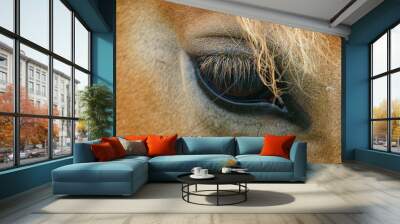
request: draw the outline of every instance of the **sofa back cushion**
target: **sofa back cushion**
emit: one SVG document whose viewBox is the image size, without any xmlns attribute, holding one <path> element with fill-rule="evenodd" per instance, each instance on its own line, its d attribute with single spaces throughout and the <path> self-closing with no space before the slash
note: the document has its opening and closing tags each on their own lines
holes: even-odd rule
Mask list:
<svg viewBox="0 0 400 224">
<path fill-rule="evenodd" d="M 176 155 L 177 153 L 176 140 L 177 142 L 177 134 L 170 136 L 162 136 L 152 135 L 148 136 L 146 141 L 148 149 L 148 151 L 147 155 L 151 157 L 170 155 Z"/>
<path fill-rule="evenodd" d="M 252 154 L 258 154 L 260 153 L 264 143 L 264 138 L 262 137 L 236 137 L 236 153 L 237 155 Z"/>
<path fill-rule="evenodd" d="M 118 158 L 117 152 L 113 147 L 110 142 L 104 142 L 97 144 L 93 144 L 91 145 L 91 149 L 96 159 L 96 161 L 102 162 L 114 160 Z"/>
<path fill-rule="evenodd" d="M 147 154 L 146 142 L 139 140 L 127 140 L 123 138 L 119 138 L 120 141 L 125 150 L 127 155 L 133 155 L 142 156 L 146 156 Z"/>
<path fill-rule="evenodd" d="M 106 142 L 110 144 L 112 147 L 115 153 L 115 156 L 118 158 L 122 158 L 126 156 L 127 154 L 125 150 L 118 137 L 103 137 L 102 139 L 101 137 L 101 142 L 104 143 Z M 93 151 L 93 148 L 92 149 Z"/>
<path fill-rule="evenodd" d="M 182 137 L 178 142 L 177 151 L 178 149 L 178 154 L 186 154 L 190 155 L 203 154 L 218 154 L 235 155 L 235 143 L 233 137 Z"/>
<path fill-rule="evenodd" d="M 296 136 L 292 135 L 282 136 L 271 135 L 267 134 L 264 138 L 264 145 L 261 151 L 260 155 L 263 156 L 279 156 L 288 159 L 290 159 L 290 150 L 295 140 Z"/>
<path fill-rule="evenodd" d="M 98 144 L 102 141 L 98 140 L 94 140 L 92 141 L 83 142 L 79 143 L 75 143 L 73 157 L 73 162 L 76 163 L 81 163 L 94 162 L 97 160 L 96 159 L 91 149 L 91 145 L 94 144 Z"/>
</svg>

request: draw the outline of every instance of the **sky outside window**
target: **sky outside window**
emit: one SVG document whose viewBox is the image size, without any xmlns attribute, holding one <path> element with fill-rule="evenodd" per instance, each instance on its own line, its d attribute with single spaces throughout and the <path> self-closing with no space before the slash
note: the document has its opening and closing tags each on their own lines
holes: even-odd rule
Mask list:
<svg viewBox="0 0 400 224">
<path fill-rule="evenodd" d="M 89 53 L 89 34 L 85 27 L 83 26 L 77 18 L 75 18 L 75 63 L 86 69 L 89 69 L 89 57 L 88 59 Z"/>
<path fill-rule="evenodd" d="M 14 30 L 13 25 L 14 27 L 13 18 L 14 14 L 13 5 L 13 0 L 0 0 L 0 26 L 9 30 L 12 31 Z"/>
<path fill-rule="evenodd" d="M 372 65 L 373 71 L 373 76 L 380 74 L 387 71 L 387 34 L 385 34 L 376 41 L 373 45 L 373 67 Z"/>
<path fill-rule="evenodd" d="M 400 67 L 400 25 L 397 25 L 396 27 L 391 30 L 391 69 L 395 69 Z"/>
<path fill-rule="evenodd" d="M 49 0 L 20 0 L 20 31 L 22 36 L 31 41 L 43 47 L 48 49 L 49 45 Z"/>
<path fill-rule="evenodd" d="M 56 53 L 69 60 L 71 60 L 72 46 L 72 41 L 71 43 L 72 35 L 72 12 L 59 0 L 53 0 L 53 19 L 54 17 L 53 24 L 53 51 Z"/>
</svg>

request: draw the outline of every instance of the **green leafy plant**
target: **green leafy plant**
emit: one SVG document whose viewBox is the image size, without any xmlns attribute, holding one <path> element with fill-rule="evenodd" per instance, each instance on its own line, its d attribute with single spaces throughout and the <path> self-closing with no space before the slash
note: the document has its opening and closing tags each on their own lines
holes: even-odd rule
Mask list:
<svg viewBox="0 0 400 224">
<path fill-rule="evenodd" d="M 111 119 L 113 112 L 112 113 L 113 103 L 113 95 L 109 88 L 104 85 L 100 84 L 96 84 L 85 88 L 80 94 L 80 106 L 82 109 L 82 117 L 88 129 L 89 139 L 95 139 L 107 136 L 109 136 L 107 129 L 111 128 L 112 123 Z"/>
</svg>

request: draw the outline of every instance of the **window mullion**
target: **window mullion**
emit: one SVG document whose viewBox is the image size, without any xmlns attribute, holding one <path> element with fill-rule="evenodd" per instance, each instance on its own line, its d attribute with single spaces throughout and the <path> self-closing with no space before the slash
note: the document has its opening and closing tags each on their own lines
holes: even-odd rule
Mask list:
<svg viewBox="0 0 400 224">
<path fill-rule="evenodd" d="M 370 149 L 373 149 L 373 143 L 374 139 L 373 132 L 373 123 L 372 119 L 374 118 L 373 115 L 373 78 L 372 80 L 373 74 L 373 48 L 371 44 L 370 47 L 370 55 L 369 59 L 370 65 L 369 70 L 370 68 L 369 75 L 370 76 L 369 81 L 370 88 L 369 95 L 369 111 L 370 121 L 369 125 L 370 139 L 369 143 L 370 145 Z"/>
<path fill-rule="evenodd" d="M 391 76 L 390 72 L 387 76 L 387 103 L 387 117 L 389 118 L 393 117 L 391 115 Z M 391 34 L 390 29 L 387 33 L 387 71 L 391 70 L 390 69 L 390 63 L 391 59 L 390 57 L 391 47 L 390 43 L 391 38 Z M 391 146 L 392 142 L 391 137 L 391 122 L 393 122 L 389 119 L 387 123 L 387 136 L 388 146 L 387 151 L 390 152 L 391 152 Z"/>
<path fill-rule="evenodd" d="M 53 158 L 53 124 L 52 120 L 53 112 L 53 98 L 52 94 L 53 86 L 53 59 L 52 55 L 49 55 L 49 62 L 48 81 L 49 85 L 48 86 L 48 99 L 49 108 L 48 112 L 50 117 L 49 116 L 48 125 L 48 145 L 49 159 Z M 53 52 L 53 0 L 49 0 L 49 48 L 50 52 Z"/>
<path fill-rule="evenodd" d="M 71 117 L 75 118 L 75 19 L 74 21 L 75 16 L 75 12 L 73 10 L 72 12 L 71 19 L 72 27 L 71 31 L 72 29 L 71 36 L 72 34 L 71 43 L 72 48 L 71 50 L 71 54 L 72 58 L 71 59 L 74 66 L 71 67 L 71 87 L 72 95 L 71 99 L 72 103 L 71 108 Z M 74 120 L 71 125 L 72 125 L 71 136 L 71 145 L 72 155 L 74 154 L 75 136 L 75 131 L 76 121 Z"/>
<path fill-rule="evenodd" d="M 17 115 L 20 111 L 20 107 L 19 103 L 20 97 L 20 78 L 19 80 L 20 72 L 20 46 L 19 39 L 15 38 L 14 41 L 14 69 L 13 67 L 14 75 L 14 111 Z M 14 165 L 19 167 L 20 163 L 20 155 L 19 151 L 20 147 L 20 121 L 19 117 L 14 116 L 14 127 L 13 131 L 14 131 L 13 137 L 14 141 Z M 14 0 L 14 29 L 17 35 L 19 35 L 20 19 L 19 20 L 20 4 L 20 0 Z"/>
</svg>

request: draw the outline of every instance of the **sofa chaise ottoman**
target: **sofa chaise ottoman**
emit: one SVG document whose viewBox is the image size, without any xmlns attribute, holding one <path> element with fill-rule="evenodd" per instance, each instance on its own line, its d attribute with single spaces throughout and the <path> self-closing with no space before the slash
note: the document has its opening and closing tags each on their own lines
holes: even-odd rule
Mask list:
<svg viewBox="0 0 400 224">
<path fill-rule="evenodd" d="M 176 149 L 178 155 L 160 156 L 151 158 L 146 156 L 128 156 L 121 159 L 105 162 L 96 162 L 91 150 L 91 145 L 100 142 L 96 141 L 75 144 L 74 151 L 74 163 L 66 166 L 60 167 L 52 171 L 53 185 L 53 194 L 80 195 L 133 195 L 145 182 L 176 181 L 176 177 L 181 174 L 190 172 L 193 167 L 199 166 L 208 169 L 212 172 L 217 172 L 231 160 L 236 160 L 241 167 L 246 169 L 256 177 L 256 181 L 263 182 L 274 182 L 278 181 L 293 182 L 304 182 L 306 178 L 307 156 L 307 144 L 302 142 L 294 142 L 290 152 L 290 159 L 273 156 L 258 156 L 263 145 L 263 137 L 182 137 L 177 140 Z"/>
<path fill-rule="evenodd" d="M 75 144 L 74 159 L 74 163 L 66 166 L 60 167 L 52 171 L 52 179 L 53 193 L 56 194 L 79 195 L 132 195 L 144 184 L 148 181 L 148 157 L 144 156 L 128 156 L 121 159 L 105 162 L 96 162 L 94 156 L 91 152 L 90 145 L 93 144 L 98 143 L 98 141 L 92 141 L 94 142 L 80 143 Z"/>
</svg>

